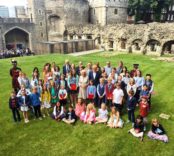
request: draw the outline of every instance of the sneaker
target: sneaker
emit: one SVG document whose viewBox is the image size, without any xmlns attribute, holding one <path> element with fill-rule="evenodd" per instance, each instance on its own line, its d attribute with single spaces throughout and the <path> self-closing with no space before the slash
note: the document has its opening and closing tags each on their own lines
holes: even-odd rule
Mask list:
<svg viewBox="0 0 174 156">
<path fill-rule="evenodd" d="M 27 119 L 25 119 L 25 123 L 29 123 L 29 120 Z"/>
<path fill-rule="evenodd" d="M 42 117 L 39 117 L 39 120 L 42 120 Z"/>
<path fill-rule="evenodd" d="M 44 113 L 43 116 L 44 119 L 46 117 Z"/>
</svg>

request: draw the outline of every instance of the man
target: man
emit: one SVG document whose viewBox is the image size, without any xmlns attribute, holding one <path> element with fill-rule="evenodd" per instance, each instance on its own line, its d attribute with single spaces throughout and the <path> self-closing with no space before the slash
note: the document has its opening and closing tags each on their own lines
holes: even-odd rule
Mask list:
<svg viewBox="0 0 174 156">
<path fill-rule="evenodd" d="M 97 70 L 97 65 L 93 65 L 92 69 L 93 70 L 89 72 L 89 80 L 93 80 L 95 86 L 97 87 L 98 83 L 99 85 L 100 74 Z"/>
<path fill-rule="evenodd" d="M 18 82 L 19 73 L 21 70 L 21 68 L 18 68 L 17 65 L 17 61 L 15 60 L 10 61 L 12 62 L 13 68 L 10 69 L 10 75 L 12 78 L 12 87 L 16 93 L 17 95 L 17 93 L 20 89 L 20 86 Z"/>
<path fill-rule="evenodd" d="M 65 60 L 65 65 L 63 67 L 63 73 L 66 78 L 67 73 L 69 73 L 71 69 L 71 67 L 69 61 L 70 60 Z"/>
<path fill-rule="evenodd" d="M 83 66 L 83 62 L 80 61 L 78 66 L 76 68 L 76 72 L 79 76 L 81 71 L 82 70 L 86 67 Z"/>
<path fill-rule="evenodd" d="M 133 78 L 136 74 L 137 70 L 139 70 L 141 72 L 139 69 L 139 64 L 133 64 L 134 69 L 132 71 L 131 69 L 130 76 Z"/>
<path fill-rule="evenodd" d="M 109 62 L 107 62 L 107 65 L 105 67 L 105 72 L 107 73 L 108 77 L 112 71 L 111 63 Z"/>
</svg>

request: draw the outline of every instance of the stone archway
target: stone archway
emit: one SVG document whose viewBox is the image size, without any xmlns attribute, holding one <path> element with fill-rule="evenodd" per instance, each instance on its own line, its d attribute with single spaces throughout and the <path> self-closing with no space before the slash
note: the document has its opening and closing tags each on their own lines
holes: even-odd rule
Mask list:
<svg viewBox="0 0 174 156">
<path fill-rule="evenodd" d="M 162 49 L 164 55 L 165 52 L 166 53 L 173 54 L 174 52 L 174 40 L 170 40 L 170 41 L 165 42 Z"/>
<path fill-rule="evenodd" d="M 5 42 L 6 48 L 10 50 L 11 49 L 18 49 L 31 48 L 30 43 L 31 45 L 30 40 L 30 36 L 29 32 L 28 32 L 25 30 L 21 28 L 16 27 L 14 28 L 13 28 L 6 32 L 4 35 Z"/>
<path fill-rule="evenodd" d="M 159 47 L 161 44 L 158 40 L 152 39 L 148 41 L 146 45 L 147 53 L 148 51 L 151 52 L 157 52 Z"/>
<path fill-rule="evenodd" d="M 132 43 L 132 50 L 135 51 L 133 50 L 137 51 L 140 51 L 142 47 L 143 43 L 144 42 L 140 39 L 135 39 Z"/>
</svg>

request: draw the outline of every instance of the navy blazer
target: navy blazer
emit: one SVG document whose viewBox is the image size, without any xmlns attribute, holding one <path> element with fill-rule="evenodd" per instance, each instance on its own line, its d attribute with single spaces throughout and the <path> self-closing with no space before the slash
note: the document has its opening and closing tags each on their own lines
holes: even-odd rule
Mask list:
<svg viewBox="0 0 174 156">
<path fill-rule="evenodd" d="M 127 99 L 127 108 L 130 110 L 132 110 L 136 108 L 137 101 L 135 97 L 132 97 L 131 100 L 129 96 Z"/>
<path fill-rule="evenodd" d="M 72 66 L 68 65 L 69 67 L 69 71 L 68 70 L 67 72 L 66 65 L 64 65 L 63 68 L 63 73 L 65 77 L 66 75 L 66 74 L 70 71 L 71 67 Z"/>
<path fill-rule="evenodd" d="M 99 83 L 100 77 L 100 73 L 98 72 L 96 72 L 95 80 L 93 76 L 93 71 L 90 71 L 89 74 L 89 80 L 93 80 L 95 87 L 96 85 L 96 88 Z"/>
<path fill-rule="evenodd" d="M 28 107 L 30 104 L 30 97 L 31 96 L 27 95 L 25 97 L 25 103 Z M 19 98 L 19 104 L 21 107 L 24 103 L 24 101 L 21 95 Z"/>
</svg>

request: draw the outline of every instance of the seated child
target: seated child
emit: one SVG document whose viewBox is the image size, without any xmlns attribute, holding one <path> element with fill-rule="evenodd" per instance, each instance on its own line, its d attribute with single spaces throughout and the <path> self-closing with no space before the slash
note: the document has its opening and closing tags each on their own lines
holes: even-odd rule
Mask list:
<svg viewBox="0 0 174 156">
<path fill-rule="evenodd" d="M 22 113 L 23 111 L 24 122 L 27 123 L 29 122 L 28 116 L 28 112 L 30 103 L 30 99 L 28 95 L 27 96 L 25 91 L 24 89 L 21 93 L 21 96 L 19 98 L 19 103 Z"/>
<path fill-rule="evenodd" d="M 61 85 L 60 89 L 58 93 L 59 101 L 61 105 L 61 106 L 65 107 L 67 103 L 67 92 L 64 85 Z"/>
<path fill-rule="evenodd" d="M 94 104 L 91 103 L 87 105 L 87 109 L 84 119 L 84 123 L 91 124 L 95 122 L 95 116 L 96 110 L 95 112 Z"/>
<path fill-rule="evenodd" d="M 141 141 L 143 141 L 144 129 L 143 117 L 142 117 L 139 115 L 138 115 L 134 124 L 133 128 L 127 132 L 131 133 L 133 136 L 134 136 L 141 139 Z"/>
<path fill-rule="evenodd" d="M 43 117 L 47 116 L 45 115 L 49 116 L 49 110 L 51 107 L 50 103 L 51 97 L 50 93 L 47 87 L 46 86 L 45 84 L 43 87 L 43 89 L 41 95 L 42 109 L 43 113 Z"/>
<path fill-rule="evenodd" d="M 90 80 L 89 85 L 87 88 L 87 99 L 91 102 L 93 103 L 96 96 L 96 88 L 94 84 L 93 85 L 93 80 Z"/>
<path fill-rule="evenodd" d="M 75 123 L 75 122 L 77 118 L 74 110 L 72 106 L 70 104 L 69 109 L 69 110 L 65 115 L 65 117 L 61 120 L 68 124 L 72 124 Z"/>
<path fill-rule="evenodd" d="M 53 109 L 52 118 L 57 121 L 61 121 L 65 116 L 65 108 L 64 110 L 63 105 L 62 107 L 58 101 L 57 103 L 54 107 Z"/>
<path fill-rule="evenodd" d="M 124 123 L 120 117 L 120 115 L 119 111 L 117 111 L 116 107 L 112 107 L 110 116 L 109 120 L 107 124 L 108 127 L 113 128 L 122 128 Z"/>
<path fill-rule="evenodd" d="M 160 122 L 156 119 L 152 119 L 152 126 L 151 131 L 148 132 L 148 137 L 151 139 L 158 140 L 162 141 L 166 143 L 168 142 L 168 136 L 167 136 L 165 131 L 162 125 L 158 123 Z"/>
<path fill-rule="evenodd" d="M 18 122 L 16 121 L 20 122 L 21 121 L 20 114 L 18 108 L 19 110 L 19 106 L 18 97 L 17 99 L 15 91 L 12 91 L 11 93 L 11 97 L 9 99 L 9 108 L 11 109 L 13 116 L 14 122 Z"/>
<path fill-rule="evenodd" d="M 81 98 L 79 98 L 78 101 L 77 105 L 76 103 L 75 112 L 76 116 L 80 118 L 81 121 L 83 121 L 85 116 L 86 107 L 85 102 L 84 104 Z"/>
<path fill-rule="evenodd" d="M 107 123 L 108 119 L 108 111 L 105 103 L 102 103 L 101 105 L 101 109 L 98 110 L 98 112 L 99 116 L 97 117 L 96 118 L 96 124 L 99 123 Z"/>
</svg>

